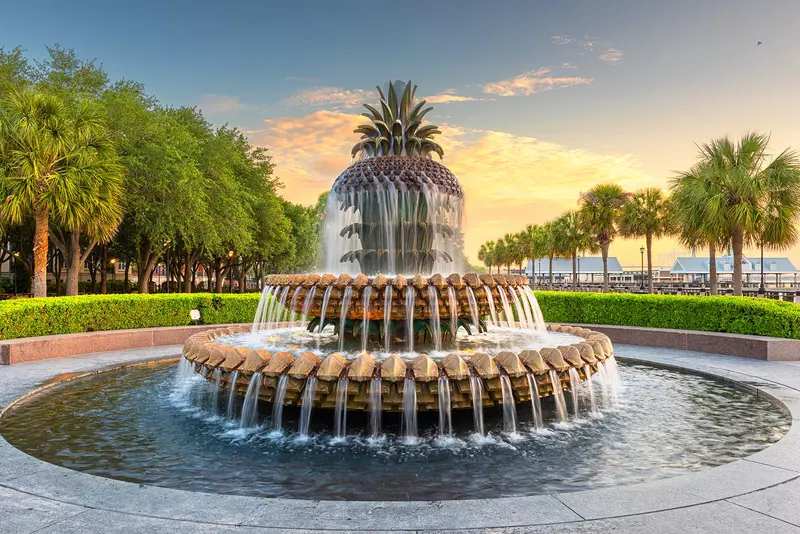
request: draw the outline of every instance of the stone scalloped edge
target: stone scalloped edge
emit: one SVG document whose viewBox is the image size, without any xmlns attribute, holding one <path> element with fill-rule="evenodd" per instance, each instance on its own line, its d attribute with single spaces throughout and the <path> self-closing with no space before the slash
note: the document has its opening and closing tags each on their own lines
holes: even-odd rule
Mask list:
<svg viewBox="0 0 800 534">
<path fill-rule="evenodd" d="M 483 383 L 483 405 L 488 407 L 502 405 L 501 374 L 509 378 L 516 402 L 531 402 L 529 379 L 533 378 L 540 397 L 550 396 L 554 392 L 553 377 L 557 377 L 562 391 L 570 388 L 569 369 L 575 369 L 581 380 L 587 380 L 606 359 L 613 356 L 613 347 L 607 335 L 585 328 L 562 325 L 550 325 L 548 330 L 566 333 L 585 338 L 583 342 L 539 350 L 526 350 L 516 354 L 510 351 L 500 352 L 493 357 L 484 353 L 476 353 L 468 356 L 452 353 L 437 362 L 424 353 L 408 363 L 395 354 L 377 363 L 369 353 L 363 353 L 354 360 L 348 360 L 339 353 L 332 353 L 322 360 L 313 352 L 304 352 L 296 357 L 288 352 L 270 353 L 266 350 L 221 344 L 214 341 L 219 337 L 248 331 L 248 327 L 232 327 L 208 330 L 191 336 L 184 345 L 183 356 L 192 363 L 194 370 L 212 383 L 216 382 L 218 370 L 220 388 L 233 389 L 244 397 L 253 374 L 260 373 L 262 382 L 259 391 L 259 399 L 273 403 L 280 375 L 288 376 L 284 405 L 302 405 L 303 392 L 309 377 L 317 378 L 313 407 L 334 408 L 339 380 L 347 377 L 348 410 L 369 410 L 372 379 L 380 378 L 382 411 L 401 411 L 406 379 L 413 380 L 417 391 L 417 406 L 420 411 L 438 410 L 438 379 L 443 376 L 451 380 L 451 408 L 456 409 L 472 408 L 470 377 L 479 377 Z"/>
</svg>

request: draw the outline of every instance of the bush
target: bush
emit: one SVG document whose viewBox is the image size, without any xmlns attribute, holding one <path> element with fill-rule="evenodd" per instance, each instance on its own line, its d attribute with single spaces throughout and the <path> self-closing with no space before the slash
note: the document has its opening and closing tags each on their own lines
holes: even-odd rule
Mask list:
<svg viewBox="0 0 800 534">
<path fill-rule="evenodd" d="M 0 301 L 0 339 L 5 339 L 95 331 L 191 325 L 190 313 L 191 309 L 200 309 L 202 316 L 201 323 L 208 324 L 243 323 L 252 322 L 261 294 L 203 294 L 117 295 L 93 295 Z"/>
<path fill-rule="evenodd" d="M 800 307 L 789 302 L 743 297 L 730 297 L 610 294 L 558 292 L 535 292 L 545 319 L 549 322 L 618 325 L 734 333 L 800 339 Z"/>
</svg>

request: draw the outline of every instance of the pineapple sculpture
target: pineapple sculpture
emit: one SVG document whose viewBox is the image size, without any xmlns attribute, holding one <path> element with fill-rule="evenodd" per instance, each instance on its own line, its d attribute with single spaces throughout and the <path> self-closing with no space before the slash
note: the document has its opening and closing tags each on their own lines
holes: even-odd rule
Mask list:
<svg viewBox="0 0 800 534">
<path fill-rule="evenodd" d="M 437 126 L 423 124 L 423 118 L 433 109 L 425 106 L 425 100 L 415 101 L 416 85 L 391 80 L 385 93 L 379 86 L 380 109 L 364 103 L 367 112 L 362 114 L 371 122 L 358 126 L 353 132 L 361 134 L 361 139 L 352 149 L 353 164 L 344 171 L 334 183 L 332 191 L 339 209 L 354 215 L 354 220 L 342 228 L 339 236 L 349 239 L 356 238 L 360 248 L 352 248 L 339 258 L 339 262 L 358 262 L 360 272 L 368 275 L 401 273 L 429 275 L 436 269 L 445 272 L 452 270 L 454 245 L 460 244 L 460 229 L 463 192 L 455 176 L 443 165 L 433 160 L 434 153 L 442 158 L 445 152 L 433 137 L 441 133 Z"/>
</svg>

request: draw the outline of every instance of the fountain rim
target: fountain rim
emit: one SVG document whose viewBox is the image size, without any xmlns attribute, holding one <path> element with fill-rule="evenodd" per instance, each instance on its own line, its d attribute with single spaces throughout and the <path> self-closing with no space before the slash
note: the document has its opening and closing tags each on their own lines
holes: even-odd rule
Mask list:
<svg viewBox="0 0 800 534">
<path fill-rule="evenodd" d="M 480 515 L 470 514 L 469 500 L 437 502 L 433 507 L 433 501 L 318 501 L 295 499 L 227 496 L 223 503 L 219 495 L 147 486 L 78 472 L 33 458 L 0 438 L 0 465 L 12 465 L 25 475 L 2 479 L 7 488 L 50 501 L 55 500 L 85 508 L 148 517 L 165 521 L 191 521 L 218 525 L 221 512 L 231 524 L 246 520 L 249 526 L 320 529 L 324 526 L 315 518 L 330 513 L 331 518 L 323 528 L 355 529 L 391 528 L 395 525 L 407 525 L 410 507 L 422 513 L 414 528 L 495 528 L 539 525 L 649 514 L 654 512 L 678 509 L 682 510 L 767 489 L 795 478 L 800 468 L 800 458 L 787 453 L 800 446 L 799 426 L 794 424 L 783 438 L 754 455 L 720 466 L 661 480 L 572 493 L 561 493 L 524 497 L 480 499 Z M 773 372 L 780 363 L 750 360 L 746 373 L 726 356 L 711 354 L 699 361 L 683 358 L 668 362 L 658 357 L 645 354 L 634 358 L 620 356 L 620 360 L 629 360 L 706 375 L 765 396 L 792 414 L 794 419 L 800 418 L 800 386 L 787 386 L 787 377 L 776 383 Z M 106 359 L 79 362 L 69 357 L 48 360 L 53 365 L 40 367 L 19 374 L 17 387 L 26 391 L 6 406 L 0 417 L 15 405 L 32 395 L 67 381 L 134 365 L 149 364 L 176 358 L 159 353 L 158 347 L 149 347 L 136 352 L 117 350 L 122 363 L 109 366 Z M 320 513 L 308 518 L 295 512 L 304 502 Z M 45 381 L 71 370 L 82 370 L 79 375 L 41 385 Z M 784 370 L 800 382 L 800 370 L 783 365 Z M 507 522 L 509 506 L 524 511 Z M 158 511 L 158 516 L 140 513 L 143 506 Z M 381 506 L 381 515 L 372 514 L 377 503 Z M 753 469 L 760 469 L 764 476 L 754 477 Z M 713 488 L 700 494 L 697 487 Z M 250 515 L 238 517 L 244 507 Z M 686 515 L 684 521 L 691 522 L 694 516 Z M 342 513 L 346 513 L 349 520 L 339 519 Z M 671 491 L 664 495 L 665 482 Z M 106 498 L 110 491 L 115 497 Z"/>
</svg>

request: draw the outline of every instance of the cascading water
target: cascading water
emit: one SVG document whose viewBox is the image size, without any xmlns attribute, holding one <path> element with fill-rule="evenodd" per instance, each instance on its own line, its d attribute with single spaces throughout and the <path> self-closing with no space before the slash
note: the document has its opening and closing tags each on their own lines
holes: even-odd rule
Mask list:
<svg viewBox="0 0 800 534">
<path fill-rule="evenodd" d="M 236 386 L 238 379 L 239 371 L 234 371 L 231 376 L 230 381 L 230 389 L 228 393 L 227 406 L 226 411 L 226 415 L 229 419 L 233 419 L 235 396 L 236 398 Z"/>
<path fill-rule="evenodd" d="M 380 436 L 382 431 L 382 383 L 380 378 L 370 380 L 369 400 L 370 406 L 370 432 L 372 437 L 376 438 Z"/>
<path fill-rule="evenodd" d="M 280 432 L 282 429 L 282 415 L 286 391 L 288 384 L 288 375 L 281 375 L 279 378 L 272 409 L 272 426 L 274 431 Z"/>
<path fill-rule="evenodd" d="M 589 364 L 584 364 L 584 371 L 587 378 L 587 384 L 589 393 L 590 405 L 591 413 L 596 415 L 598 412 L 591 371 Z"/>
<path fill-rule="evenodd" d="M 448 377 L 439 377 L 438 383 L 439 417 L 439 435 L 442 437 L 452 437 L 452 424 L 451 401 L 450 382 Z"/>
<path fill-rule="evenodd" d="M 384 347 L 387 352 L 390 350 L 391 334 L 391 314 L 392 308 L 393 290 L 391 286 L 387 285 L 384 295 Z"/>
<path fill-rule="evenodd" d="M 300 291 L 302 290 L 302 286 L 297 286 L 294 291 L 292 295 L 290 307 L 291 312 L 290 319 L 290 327 L 293 328 L 295 327 L 296 315 L 296 306 Z"/>
<path fill-rule="evenodd" d="M 216 410 L 218 408 L 221 389 L 220 387 L 221 383 L 222 375 L 222 370 L 218 368 L 213 370 L 214 385 L 214 389 L 212 401 L 212 409 Z"/>
<path fill-rule="evenodd" d="M 316 290 L 316 286 L 313 286 L 309 291 L 305 298 L 301 314 L 301 321 L 306 323 L 308 316 L 313 301 Z"/>
<path fill-rule="evenodd" d="M 550 370 L 549 373 L 550 378 L 553 389 L 557 418 L 559 423 L 566 423 L 567 421 L 566 403 L 559 375 L 555 370 Z"/>
<path fill-rule="evenodd" d="M 263 319 L 265 305 L 267 304 L 269 297 L 267 296 L 271 293 L 272 287 L 270 286 L 265 286 L 261 293 L 261 297 L 259 301 L 254 319 L 252 324 L 251 333 L 255 334 L 260 330 Z"/>
<path fill-rule="evenodd" d="M 478 310 L 477 303 L 473 290 L 470 286 L 466 286 L 466 288 L 473 326 L 475 327 L 476 332 L 480 332 L 479 314 Z"/>
<path fill-rule="evenodd" d="M 347 428 L 347 392 L 349 382 L 347 378 L 340 378 L 337 384 L 337 391 L 336 396 L 334 429 L 336 438 L 343 438 L 346 436 Z"/>
<path fill-rule="evenodd" d="M 319 326 L 318 333 L 322 333 L 325 326 L 325 319 L 331 293 L 333 289 L 333 285 L 327 287 L 323 295 L 322 307 L 321 308 Z"/>
<path fill-rule="evenodd" d="M 366 286 L 362 292 L 362 307 L 363 311 L 361 331 L 361 351 L 366 353 L 369 334 L 370 321 L 371 291 L 372 290 L 371 286 Z"/>
<path fill-rule="evenodd" d="M 491 324 L 494 326 L 499 326 L 495 305 L 492 293 L 490 289 L 487 285 L 483 285 L 483 289 L 490 309 L 490 314 Z"/>
<path fill-rule="evenodd" d="M 448 286 L 448 306 L 450 314 L 450 327 L 452 332 L 452 336 L 455 341 L 456 338 L 456 333 L 458 329 L 458 308 L 457 297 L 455 289 L 453 286 Z"/>
<path fill-rule="evenodd" d="M 345 289 L 344 292 L 341 305 L 341 309 L 339 325 L 339 350 L 340 352 L 344 350 L 345 333 L 345 325 L 352 295 L 352 287 L 348 285 Z"/>
<path fill-rule="evenodd" d="M 498 286 L 498 290 L 503 306 L 503 310 L 505 317 L 507 327 L 512 327 L 513 323 L 513 314 L 511 310 L 505 289 L 501 286 Z"/>
<path fill-rule="evenodd" d="M 405 379 L 404 383 L 402 423 L 402 434 L 405 440 L 413 440 L 418 437 L 416 383 L 413 379 Z"/>
<path fill-rule="evenodd" d="M 537 300 L 531 288 L 526 286 L 523 291 L 523 293 L 527 298 L 530 305 L 533 318 L 534 328 L 536 331 L 543 332 L 547 332 L 547 327 Z"/>
<path fill-rule="evenodd" d="M 302 436 L 308 436 L 314 399 L 316 391 L 317 381 L 317 377 L 309 377 L 306 381 L 306 385 L 303 392 L 300 419 L 299 434 Z"/>
<path fill-rule="evenodd" d="M 541 405 L 541 401 L 539 396 L 538 385 L 534 374 L 530 373 L 527 376 L 531 398 L 532 410 L 535 427 L 540 429 L 543 425 L 543 418 Z"/>
<path fill-rule="evenodd" d="M 576 369 L 570 367 L 568 371 L 568 375 L 570 380 L 570 385 L 573 408 L 573 414 L 576 419 L 579 417 L 579 407 L 578 388 L 580 384 L 580 378 Z"/>
<path fill-rule="evenodd" d="M 482 436 L 485 435 L 483 416 L 483 390 L 481 378 L 476 376 L 470 376 L 470 386 L 473 408 L 474 429 L 476 433 Z"/>
<path fill-rule="evenodd" d="M 273 329 L 277 327 L 280 322 L 284 319 L 284 313 L 286 309 L 285 305 L 290 287 L 286 286 L 280 294 L 280 297 L 276 306 L 275 305 L 268 320 L 267 329 Z"/>
<path fill-rule="evenodd" d="M 438 291 L 434 286 L 430 285 L 428 287 L 428 301 L 431 312 L 430 323 L 430 328 L 434 345 L 434 350 L 438 352 L 442 350 L 442 340 L 440 324 L 439 304 L 438 295 Z"/>
<path fill-rule="evenodd" d="M 500 374 L 500 379 L 503 409 L 503 420 L 504 432 L 509 433 L 516 433 L 516 406 L 513 395 L 513 390 L 508 376 L 504 374 Z"/>
<path fill-rule="evenodd" d="M 242 412 L 240 422 L 240 427 L 244 428 L 256 425 L 258 422 L 258 409 L 259 395 L 262 378 L 261 373 L 254 373 L 249 383 L 242 408 Z"/>
<path fill-rule="evenodd" d="M 524 309 L 522 305 L 514 288 L 510 286 L 508 288 L 513 300 L 514 306 L 516 310 L 518 319 L 521 326 L 526 329 L 530 328 Z"/>
<path fill-rule="evenodd" d="M 415 294 L 415 290 L 413 286 L 409 285 L 406 289 L 405 309 L 406 317 L 406 325 L 407 347 L 408 353 L 413 352 L 414 348 L 414 324 Z"/>
</svg>

